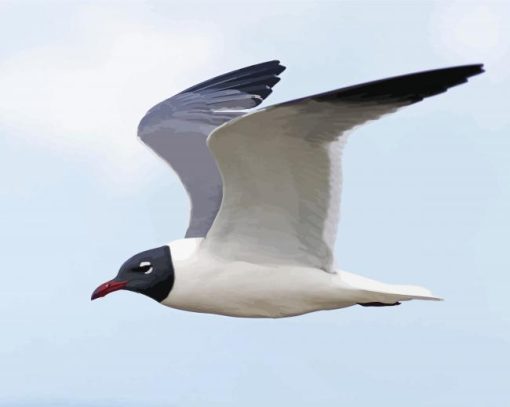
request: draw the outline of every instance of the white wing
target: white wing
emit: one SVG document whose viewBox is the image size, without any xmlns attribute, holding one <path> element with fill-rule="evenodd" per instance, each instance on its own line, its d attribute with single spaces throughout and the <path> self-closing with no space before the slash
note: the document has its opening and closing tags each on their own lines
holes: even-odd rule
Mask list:
<svg viewBox="0 0 510 407">
<path fill-rule="evenodd" d="M 276 61 L 271 61 L 248 67 L 219 76 L 194 86 L 158 104 L 149 110 L 139 124 L 138 135 L 141 139 L 145 143 L 175 170 L 188 192 L 191 202 L 191 210 L 190 223 L 185 237 L 202 237 L 206 235 L 218 211 L 222 198 L 222 181 L 215 162 L 206 144 L 206 138 L 216 127 L 232 119 L 246 114 L 242 109 L 248 109 L 257 106 L 272 92 L 272 88 L 279 80 L 278 76 L 285 68 Z"/>
<path fill-rule="evenodd" d="M 467 77 L 483 72 L 480 64 L 412 74 L 359 85 L 276 105 L 229 122 L 212 133 L 208 140 L 208 144 L 216 159 L 223 178 L 223 203 L 202 247 L 212 254 L 234 260 L 258 263 L 304 265 L 332 271 L 333 265 L 333 251 L 338 222 L 341 185 L 341 154 L 348 130 L 429 96 L 444 92 L 448 88 L 467 81 Z"/>
</svg>

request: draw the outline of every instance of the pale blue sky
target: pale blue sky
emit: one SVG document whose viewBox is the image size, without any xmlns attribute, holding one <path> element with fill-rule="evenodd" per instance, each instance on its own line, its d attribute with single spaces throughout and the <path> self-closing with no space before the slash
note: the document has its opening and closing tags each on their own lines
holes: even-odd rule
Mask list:
<svg viewBox="0 0 510 407">
<path fill-rule="evenodd" d="M 249 5 L 238 2 L 56 2 L 0 1 L 0 149 L 2 280 L 0 287 L 0 406 L 8 406 L 244 406 L 277 405 L 304 406 L 501 406 L 510 403 L 508 384 L 510 373 L 510 253 L 510 117 L 508 110 L 510 51 L 510 6 L 503 2 L 253 2 Z M 358 307 L 281 320 L 246 320 L 181 312 L 160 306 L 142 296 L 121 292 L 91 304 L 90 293 L 98 284 L 113 276 L 122 262 L 132 254 L 181 237 L 186 226 L 188 206 L 186 195 L 172 172 L 135 139 L 136 124 L 147 109 L 155 103 L 196 82 L 232 69 L 276 58 L 288 67 L 268 103 L 398 74 L 458 64 L 485 62 L 487 72 L 462 86 L 362 128 L 352 136 L 345 152 L 345 184 L 337 254 L 341 268 L 388 282 L 421 284 L 447 300 L 441 303 L 411 302 L 395 308 L 369 309 Z"/>
</svg>

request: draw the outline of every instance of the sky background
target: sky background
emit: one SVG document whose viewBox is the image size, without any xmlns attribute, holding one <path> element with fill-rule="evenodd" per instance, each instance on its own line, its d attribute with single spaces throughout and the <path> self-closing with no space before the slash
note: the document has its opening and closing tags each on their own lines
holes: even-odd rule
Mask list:
<svg viewBox="0 0 510 407">
<path fill-rule="evenodd" d="M 510 6 L 508 2 L 245 2 L 148 1 L 144 2 L 0 1 L 0 235 L 2 266 L 0 289 L 0 405 L 12 407 L 44 406 L 107 407 L 155 406 L 367 406 L 500 406 L 510 404 L 510 297 L 510 119 L 508 97 L 510 90 Z M 266 104 L 398 74 L 467 63 L 485 62 L 486 73 L 459 87 L 359 129 L 345 149 L 342 217 L 336 254 L 341 268 L 390 283 L 421 284 L 447 300 L 439 303 L 416 301 L 390 308 L 352 308 L 278 320 L 252 320 L 188 313 L 163 307 L 145 297 L 123 291 L 91 304 L 89 295 L 98 284 L 114 276 L 122 262 L 131 255 L 181 237 L 187 225 L 188 200 L 175 175 L 136 139 L 136 124 L 152 105 L 187 87 L 226 71 L 271 59 L 280 59 L 288 68 Z"/>
</svg>

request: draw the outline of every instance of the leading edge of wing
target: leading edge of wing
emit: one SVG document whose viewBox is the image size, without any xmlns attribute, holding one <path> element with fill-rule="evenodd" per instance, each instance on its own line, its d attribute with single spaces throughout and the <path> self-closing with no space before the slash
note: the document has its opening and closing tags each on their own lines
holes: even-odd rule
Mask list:
<svg viewBox="0 0 510 407">
<path fill-rule="evenodd" d="M 404 104 L 402 105 L 417 103 L 425 98 L 445 92 L 450 88 L 466 82 L 469 77 L 483 73 L 483 64 L 472 64 L 425 71 L 402 75 L 359 84 L 293 100 L 282 103 L 276 106 L 282 106 L 308 100 L 314 100 L 320 102 L 346 102 L 355 103 L 374 102 Z"/>
</svg>

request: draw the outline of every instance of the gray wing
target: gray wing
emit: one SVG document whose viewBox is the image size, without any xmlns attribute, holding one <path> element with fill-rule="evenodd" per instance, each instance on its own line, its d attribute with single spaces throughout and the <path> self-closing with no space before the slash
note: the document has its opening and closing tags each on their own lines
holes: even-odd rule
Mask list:
<svg viewBox="0 0 510 407">
<path fill-rule="evenodd" d="M 259 264 L 281 264 L 312 267 L 334 272 L 334 248 L 340 211 L 342 149 L 348 132 L 356 127 L 431 96 L 439 94 L 454 86 L 466 82 L 469 77 L 483 72 L 481 65 L 470 65 L 404 75 L 336 90 L 268 107 L 232 121 L 216 130 L 209 136 L 208 143 L 218 163 L 224 182 L 224 196 L 221 208 L 201 248 L 218 257 L 234 261 L 253 262 Z"/>
<path fill-rule="evenodd" d="M 206 145 L 207 136 L 216 128 L 232 119 L 247 114 L 242 110 L 257 107 L 272 91 L 272 87 L 281 79 L 277 76 L 286 68 L 275 60 L 251 66 L 219 76 L 196 85 L 156 105 L 148 111 L 139 124 L 138 137 L 175 170 L 188 193 L 191 201 L 191 217 L 185 237 L 205 237 L 218 212 L 222 199 L 222 180 L 215 161 Z"/>
</svg>

